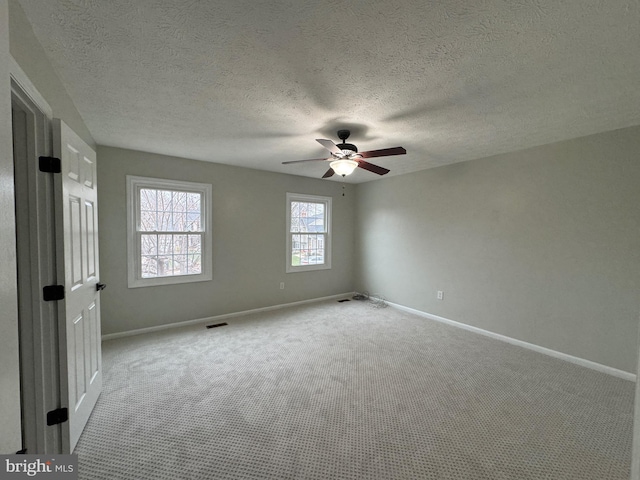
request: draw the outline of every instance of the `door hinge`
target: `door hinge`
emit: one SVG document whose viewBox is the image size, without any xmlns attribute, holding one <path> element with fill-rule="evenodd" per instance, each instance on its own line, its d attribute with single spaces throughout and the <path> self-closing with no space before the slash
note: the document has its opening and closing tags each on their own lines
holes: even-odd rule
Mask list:
<svg viewBox="0 0 640 480">
<path fill-rule="evenodd" d="M 54 301 L 61 300 L 65 298 L 65 290 L 63 285 L 51 285 L 43 287 L 43 301 Z"/>
<path fill-rule="evenodd" d="M 68 408 L 58 408 L 47 413 L 47 425 L 50 426 L 59 424 L 68 421 Z"/>
<path fill-rule="evenodd" d="M 39 171 L 47 173 L 61 173 L 61 160 L 55 157 L 39 156 Z"/>
</svg>

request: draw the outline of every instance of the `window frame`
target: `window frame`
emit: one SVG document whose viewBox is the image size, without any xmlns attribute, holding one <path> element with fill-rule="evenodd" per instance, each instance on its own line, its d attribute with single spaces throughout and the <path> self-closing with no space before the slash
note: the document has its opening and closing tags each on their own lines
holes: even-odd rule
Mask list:
<svg viewBox="0 0 640 480">
<path fill-rule="evenodd" d="M 331 269 L 331 259 L 332 255 L 331 240 L 332 197 L 294 193 L 286 192 L 286 199 L 286 273 L 290 273 L 319 270 L 324 270 Z M 321 233 L 324 235 L 324 264 L 302 265 L 293 266 L 291 262 L 293 252 L 292 245 L 292 235 L 300 233 L 298 232 L 291 232 L 291 202 L 317 203 L 321 203 L 325 205 L 325 231 Z"/>
<path fill-rule="evenodd" d="M 127 175 L 126 179 L 127 185 L 127 256 L 128 288 L 132 288 L 189 283 L 208 281 L 212 280 L 212 185 L 203 183 Z M 144 188 L 159 190 L 167 190 L 201 194 L 201 222 L 202 228 L 201 259 L 202 273 L 198 274 L 177 275 L 149 278 L 142 278 L 142 270 L 140 236 L 140 198 L 139 191 Z"/>
</svg>

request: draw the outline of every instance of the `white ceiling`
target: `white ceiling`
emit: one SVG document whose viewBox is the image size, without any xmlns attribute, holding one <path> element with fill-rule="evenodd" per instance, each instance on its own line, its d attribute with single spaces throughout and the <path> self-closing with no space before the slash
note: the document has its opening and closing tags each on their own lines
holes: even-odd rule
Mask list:
<svg viewBox="0 0 640 480">
<path fill-rule="evenodd" d="M 362 151 L 403 145 L 408 155 L 370 160 L 391 170 L 390 176 L 640 124 L 640 0 L 348 0 L 135 0 L 19 0 L 33 28 L 97 143 L 291 174 L 319 177 L 329 168 L 325 161 L 283 166 L 282 161 L 324 157 L 328 153 L 313 139 L 330 138 L 337 142 L 336 129 L 351 126 L 351 141 Z M 347 181 L 363 183 L 379 176 L 359 169 Z"/>
</svg>

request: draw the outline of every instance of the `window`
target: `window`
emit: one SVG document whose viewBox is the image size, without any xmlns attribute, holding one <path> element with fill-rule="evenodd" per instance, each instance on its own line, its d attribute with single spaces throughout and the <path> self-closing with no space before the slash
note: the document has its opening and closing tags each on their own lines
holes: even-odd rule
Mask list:
<svg viewBox="0 0 640 480">
<path fill-rule="evenodd" d="M 131 176 L 127 176 L 128 234 L 128 288 L 212 280 L 211 202 L 211 185 L 197 183 L 177 181 Z"/>
<path fill-rule="evenodd" d="M 331 198 L 298 194 L 287 193 L 287 256 L 286 273 L 301 271 L 327 269 L 331 268 L 330 220 L 331 212 Z"/>
</svg>

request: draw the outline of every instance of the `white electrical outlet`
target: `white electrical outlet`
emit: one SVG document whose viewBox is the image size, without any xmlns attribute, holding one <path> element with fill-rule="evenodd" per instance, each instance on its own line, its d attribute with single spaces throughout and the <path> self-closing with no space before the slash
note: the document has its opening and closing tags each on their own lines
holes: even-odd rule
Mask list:
<svg viewBox="0 0 640 480">
<path fill-rule="evenodd" d="M 280 288 L 282 291 L 285 287 L 285 283 L 284 282 L 280 282 Z"/>
<path fill-rule="evenodd" d="M 444 295 L 443 291 L 437 291 L 437 299 L 439 300 L 443 300 L 444 296 Z"/>
</svg>

